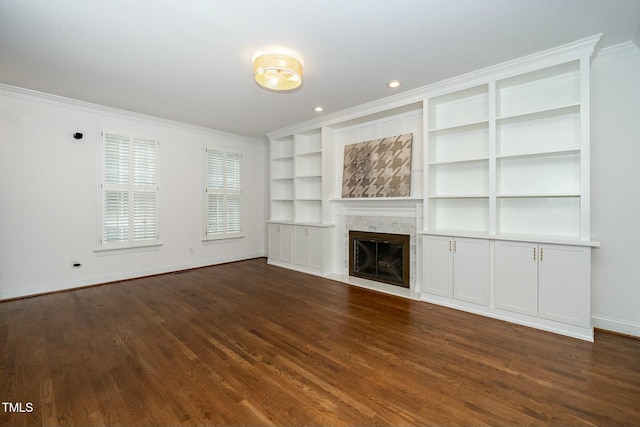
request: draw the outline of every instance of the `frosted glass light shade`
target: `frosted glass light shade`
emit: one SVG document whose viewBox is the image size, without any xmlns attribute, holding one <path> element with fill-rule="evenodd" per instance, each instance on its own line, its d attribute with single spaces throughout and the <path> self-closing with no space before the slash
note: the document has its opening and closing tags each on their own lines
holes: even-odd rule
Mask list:
<svg viewBox="0 0 640 427">
<path fill-rule="evenodd" d="M 295 58 L 288 55 L 277 53 L 267 53 L 256 57 L 254 60 L 254 77 L 256 82 L 260 85 L 268 89 L 278 91 L 285 91 L 292 90 L 298 87 L 302 84 L 302 65 L 300 61 Z"/>
</svg>

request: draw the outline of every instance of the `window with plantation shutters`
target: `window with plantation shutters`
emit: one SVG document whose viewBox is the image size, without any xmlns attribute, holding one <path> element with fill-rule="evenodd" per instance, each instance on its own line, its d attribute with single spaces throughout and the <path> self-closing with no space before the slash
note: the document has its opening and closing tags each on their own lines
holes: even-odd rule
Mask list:
<svg viewBox="0 0 640 427">
<path fill-rule="evenodd" d="M 234 151 L 220 149 L 211 147 L 206 147 L 205 152 L 206 165 L 205 188 L 205 239 L 212 239 L 230 237 L 239 237 L 241 233 L 241 153 Z"/>
<path fill-rule="evenodd" d="M 156 244 L 158 239 L 158 143 L 157 139 L 125 132 L 105 131 L 102 134 L 102 176 L 99 199 L 101 219 L 100 223 L 99 240 L 102 249 L 121 248 Z"/>
</svg>

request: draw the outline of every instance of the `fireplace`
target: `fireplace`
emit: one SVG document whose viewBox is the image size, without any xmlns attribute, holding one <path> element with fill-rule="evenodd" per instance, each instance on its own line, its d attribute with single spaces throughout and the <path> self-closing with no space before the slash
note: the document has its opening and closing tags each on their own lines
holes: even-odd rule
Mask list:
<svg viewBox="0 0 640 427">
<path fill-rule="evenodd" d="M 410 287 L 409 275 L 410 255 L 410 235 L 355 231 L 349 231 L 349 275 L 359 277 L 408 288 Z"/>
</svg>

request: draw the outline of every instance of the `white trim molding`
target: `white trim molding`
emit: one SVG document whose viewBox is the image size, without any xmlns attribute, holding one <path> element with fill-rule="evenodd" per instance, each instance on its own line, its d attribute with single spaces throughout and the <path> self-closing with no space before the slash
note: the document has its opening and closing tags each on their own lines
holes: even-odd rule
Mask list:
<svg viewBox="0 0 640 427">
<path fill-rule="evenodd" d="M 634 323 L 628 321 L 606 317 L 604 316 L 592 315 L 592 323 L 594 328 L 596 328 L 612 332 L 639 337 L 640 337 L 640 324 Z"/>
<path fill-rule="evenodd" d="M 194 132 L 209 136 L 214 136 L 221 137 L 228 141 L 234 141 L 248 143 L 263 146 L 266 144 L 266 140 L 239 135 L 226 132 L 211 128 L 199 126 L 135 112 L 97 104 L 23 88 L 0 83 L 0 93 L 17 98 L 37 101 L 59 106 L 87 112 L 91 112 L 113 117 L 125 119 L 169 128 Z"/>
<path fill-rule="evenodd" d="M 627 42 L 601 49 L 593 58 L 592 66 L 596 67 L 602 65 L 632 57 L 640 53 L 640 46 L 636 43 L 632 41 Z"/>
</svg>

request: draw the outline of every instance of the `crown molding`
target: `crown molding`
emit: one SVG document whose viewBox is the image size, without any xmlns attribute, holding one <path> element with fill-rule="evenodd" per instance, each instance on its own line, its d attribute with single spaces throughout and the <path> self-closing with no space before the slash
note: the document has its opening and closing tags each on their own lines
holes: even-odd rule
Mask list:
<svg viewBox="0 0 640 427">
<path fill-rule="evenodd" d="M 593 59 L 592 66 L 598 66 L 633 57 L 640 54 L 640 47 L 637 46 L 634 41 L 629 41 L 620 44 L 601 49 Z"/>
<path fill-rule="evenodd" d="M 415 104 L 415 109 L 419 109 L 424 99 L 444 93 L 463 89 L 493 79 L 499 79 L 533 70 L 543 65 L 551 66 L 565 62 L 591 56 L 602 35 L 598 34 L 580 40 L 492 66 L 401 93 L 350 108 L 321 117 L 283 128 L 267 133 L 267 137 L 272 139 L 340 123 Z"/>
<path fill-rule="evenodd" d="M 230 133 L 210 128 L 204 127 L 144 114 L 74 99 L 9 85 L 0 83 L 0 94 L 30 101 L 41 102 L 57 106 L 123 119 L 132 120 L 143 123 L 171 128 L 174 129 L 195 132 L 204 135 L 218 137 L 239 142 L 263 145 L 265 144 L 265 140 Z"/>
</svg>

